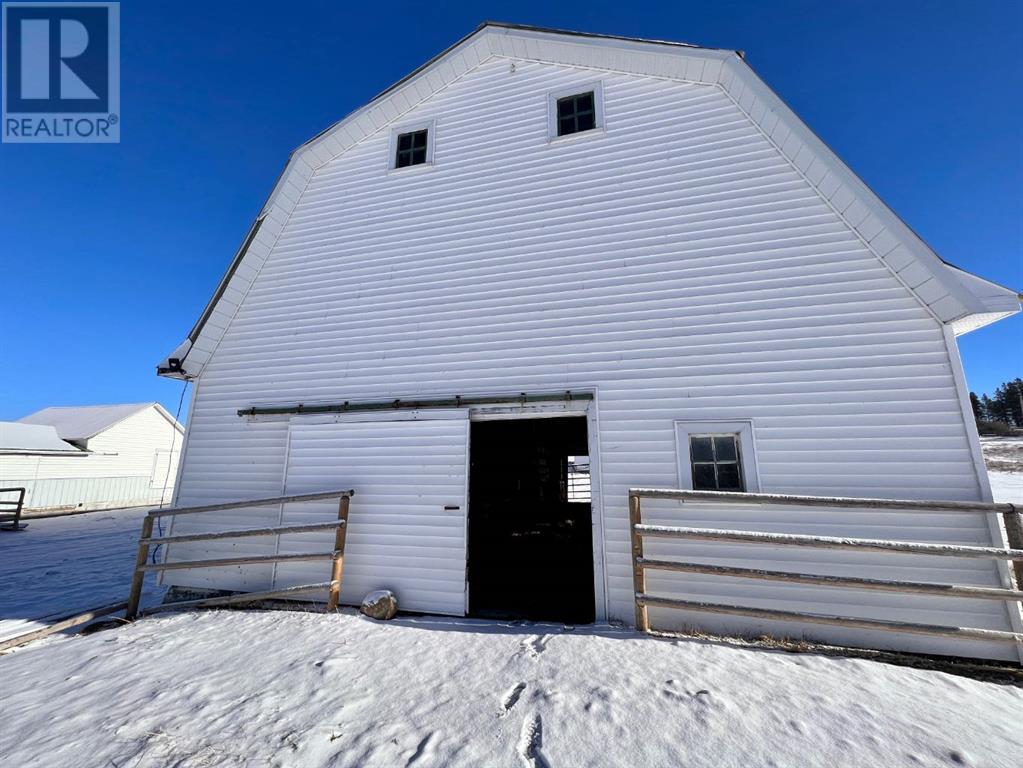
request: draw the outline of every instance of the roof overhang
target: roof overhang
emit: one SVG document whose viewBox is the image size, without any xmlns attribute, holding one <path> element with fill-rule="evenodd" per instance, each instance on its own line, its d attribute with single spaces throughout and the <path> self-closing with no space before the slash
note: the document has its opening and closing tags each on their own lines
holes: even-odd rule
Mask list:
<svg viewBox="0 0 1023 768">
<path fill-rule="evenodd" d="M 185 340 L 156 367 L 159 375 L 188 380 L 201 374 L 275 243 L 310 178 L 320 168 L 387 127 L 439 91 L 488 60 L 503 58 L 677 80 L 720 88 L 891 271 L 938 321 L 970 330 L 1004 316 L 1006 311 L 991 312 L 986 302 L 957 274 L 828 148 L 750 68 L 741 52 L 661 41 L 599 35 L 491 22 L 485 23 L 361 107 L 293 151 L 268 198 L 208 304 Z"/>
<path fill-rule="evenodd" d="M 993 282 L 950 264 L 946 264 L 946 268 L 976 299 L 983 306 L 984 311 L 965 315 L 951 322 L 954 333 L 958 336 L 983 327 L 1020 312 L 1023 296 L 1018 291 Z"/>
<path fill-rule="evenodd" d="M 59 437 L 56 428 L 50 425 L 38 424 L 28 424 L 17 422 L 0 422 L 0 455 L 87 455 L 87 452 L 66 442 Z"/>
</svg>

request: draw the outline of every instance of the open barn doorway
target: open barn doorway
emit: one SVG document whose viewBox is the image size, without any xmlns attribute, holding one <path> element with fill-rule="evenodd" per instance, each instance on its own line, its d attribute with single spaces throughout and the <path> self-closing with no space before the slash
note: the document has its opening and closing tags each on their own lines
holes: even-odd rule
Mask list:
<svg viewBox="0 0 1023 768">
<path fill-rule="evenodd" d="M 470 438 L 470 480 L 468 533 L 468 568 L 469 612 L 473 616 L 588 623 L 595 620 L 592 530 L 586 417 L 556 417 L 472 422 Z"/>
</svg>

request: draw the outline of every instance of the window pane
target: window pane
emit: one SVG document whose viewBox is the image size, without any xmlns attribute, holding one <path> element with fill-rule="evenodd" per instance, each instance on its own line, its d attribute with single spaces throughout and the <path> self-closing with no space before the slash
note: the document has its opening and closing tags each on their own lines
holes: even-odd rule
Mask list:
<svg viewBox="0 0 1023 768">
<path fill-rule="evenodd" d="M 401 168 L 409 165 L 411 158 L 411 153 L 407 152 L 399 151 L 397 154 L 396 163 L 396 167 Z"/>
<path fill-rule="evenodd" d="M 593 110 L 593 93 L 591 92 L 577 96 L 575 106 L 577 113 L 578 111 Z"/>
<path fill-rule="evenodd" d="M 736 461 L 737 457 L 735 438 L 733 435 L 714 436 L 715 457 L 717 461 Z"/>
<path fill-rule="evenodd" d="M 407 150 L 411 148 L 412 137 L 411 134 L 403 134 L 398 136 L 398 144 L 397 146 L 399 151 L 403 150 Z"/>
<path fill-rule="evenodd" d="M 592 112 L 590 113 L 582 114 L 577 117 L 577 130 L 581 131 L 593 129 L 595 126 L 595 120 Z"/>
<path fill-rule="evenodd" d="M 413 146 L 416 148 L 423 148 L 425 149 L 427 141 L 427 131 L 415 132 L 412 136 L 413 140 Z"/>
<path fill-rule="evenodd" d="M 558 135 L 567 135 L 575 132 L 575 119 L 572 117 L 567 117 L 559 120 Z"/>
<path fill-rule="evenodd" d="M 412 155 L 412 164 L 422 164 L 426 162 L 426 148 L 418 148 L 413 150 Z"/>
<path fill-rule="evenodd" d="M 714 460 L 711 444 L 711 437 L 703 437 L 693 436 L 691 439 L 691 460 L 694 462 L 709 462 Z"/>
<path fill-rule="evenodd" d="M 718 489 L 724 491 L 739 491 L 743 490 L 740 479 L 738 464 L 732 464 L 726 463 L 717 465 L 718 481 Z"/>
<path fill-rule="evenodd" d="M 717 490 L 715 479 L 714 464 L 693 464 L 693 490 Z"/>
<path fill-rule="evenodd" d="M 562 118 L 572 116 L 574 113 L 574 101 L 572 97 L 559 99 L 557 103 L 558 116 L 559 120 Z"/>
</svg>

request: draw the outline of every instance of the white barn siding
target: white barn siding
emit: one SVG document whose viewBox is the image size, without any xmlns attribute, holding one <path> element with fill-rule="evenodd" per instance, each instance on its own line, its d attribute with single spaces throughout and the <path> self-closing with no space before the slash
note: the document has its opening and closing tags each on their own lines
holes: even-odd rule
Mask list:
<svg viewBox="0 0 1023 768">
<path fill-rule="evenodd" d="M 346 560 L 341 599 L 346 604 L 358 604 L 367 593 L 384 586 L 396 592 L 406 610 L 462 615 L 465 609 L 465 595 L 467 455 L 469 423 L 467 410 L 428 413 L 420 420 L 407 411 L 395 418 L 373 414 L 375 418 L 339 423 L 291 423 L 286 489 L 287 495 L 318 492 L 342 482 L 357 489 L 358 504 L 351 507 L 345 552 Z M 275 576 L 275 588 L 326 581 L 330 563 L 278 563 Z M 336 501 L 288 505 L 281 519 L 286 524 L 312 523 L 337 517 Z M 332 551 L 334 532 L 292 534 L 281 537 L 280 552 Z"/>
<path fill-rule="evenodd" d="M 677 487 L 674 420 L 753 419 L 761 489 L 767 492 L 974 500 L 982 497 L 942 327 L 720 87 L 498 58 L 487 61 L 419 106 L 397 123 L 436 119 L 435 168 L 387 173 L 390 127 L 381 130 L 312 174 L 255 279 L 203 374 L 195 396 L 178 504 L 277 495 L 283 487 L 288 423 L 245 420 L 235 410 L 252 405 L 596 388 L 609 616 L 633 620 L 626 497 L 629 486 Z M 547 92 L 602 81 L 607 132 L 547 142 Z M 735 589 L 709 583 L 702 597 L 728 603 Z M 1005 611 L 996 603 L 976 621 L 1005 625 Z M 195 575 L 171 571 L 169 583 L 206 587 Z M 785 516 L 758 518 L 759 525 L 784 524 Z"/>
<path fill-rule="evenodd" d="M 158 462 L 163 473 L 167 470 L 166 453 L 173 451 L 169 479 L 169 489 L 173 490 L 178 456 L 182 445 L 182 437 L 171 423 L 154 408 L 150 407 L 140 411 L 112 426 L 89 440 L 87 446 L 91 452 L 116 454 L 118 469 L 126 474 L 151 476 L 162 489 L 164 476 L 155 477 Z M 162 454 L 161 461 L 157 459 L 157 453 Z"/>
<path fill-rule="evenodd" d="M 0 455 L 0 485 L 27 488 L 26 506 L 31 509 L 94 509 L 107 507 L 154 504 L 172 499 L 183 437 L 153 406 L 137 412 L 85 441 L 86 453 L 65 456 L 43 455 Z"/>
</svg>

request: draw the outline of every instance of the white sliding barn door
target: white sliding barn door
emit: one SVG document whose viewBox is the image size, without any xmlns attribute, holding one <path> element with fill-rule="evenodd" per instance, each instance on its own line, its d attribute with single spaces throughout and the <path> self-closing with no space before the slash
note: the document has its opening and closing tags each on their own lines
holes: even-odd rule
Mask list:
<svg viewBox="0 0 1023 768">
<path fill-rule="evenodd" d="M 380 417 L 330 423 L 292 422 L 284 492 L 288 495 L 353 488 L 347 537 L 341 599 L 344 604 L 358 604 L 369 591 L 387 588 L 395 592 L 401 609 L 444 614 L 465 615 L 468 411 L 421 412 L 418 419 L 403 413 L 404 421 Z M 329 580 L 329 561 L 278 563 L 275 580 L 277 588 Z M 337 517 L 337 503 L 330 501 L 286 505 L 281 518 L 287 523 L 323 521 Z M 333 547 L 333 532 L 281 535 L 280 552 L 330 551 Z"/>
</svg>

